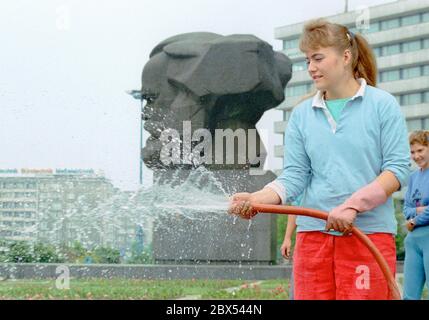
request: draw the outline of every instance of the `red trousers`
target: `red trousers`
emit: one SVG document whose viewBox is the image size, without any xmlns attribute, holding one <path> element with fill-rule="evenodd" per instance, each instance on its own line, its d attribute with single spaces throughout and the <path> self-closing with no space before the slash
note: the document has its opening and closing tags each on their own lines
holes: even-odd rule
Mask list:
<svg viewBox="0 0 429 320">
<path fill-rule="evenodd" d="M 317 232 L 297 232 L 295 248 L 293 259 L 294 299 L 299 300 L 380 300 L 389 299 L 389 292 L 387 283 L 381 270 L 369 250 L 353 235 L 337 236 L 315 231 Z M 368 236 L 385 258 L 393 274 L 396 272 L 396 248 L 394 235 L 386 233 L 375 233 Z"/>
</svg>

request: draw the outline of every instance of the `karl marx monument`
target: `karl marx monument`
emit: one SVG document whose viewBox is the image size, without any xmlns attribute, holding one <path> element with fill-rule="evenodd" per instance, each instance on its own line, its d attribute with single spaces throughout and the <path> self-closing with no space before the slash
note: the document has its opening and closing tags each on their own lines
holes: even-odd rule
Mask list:
<svg viewBox="0 0 429 320">
<path fill-rule="evenodd" d="M 147 101 L 143 111 L 144 129 L 150 133 L 141 154 L 144 162 L 154 173 L 154 183 L 181 183 L 195 167 L 203 166 L 213 174 L 228 194 L 238 191 L 255 192 L 276 177 L 273 173 L 262 171 L 267 153 L 254 126 L 265 112 L 279 105 L 284 99 L 284 90 L 292 74 L 292 64 L 288 57 L 279 52 L 275 52 L 269 44 L 252 35 L 236 35 L 224 36 L 204 31 L 173 36 L 159 43 L 152 51 L 142 73 L 141 96 Z M 173 215 L 159 220 L 153 232 L 154 259 L 159 263 L 186 263 L 190 262 L 209 263 L 229 263 L 238 262 L 268 264 L 275 260 L 275 215 L 261 215 L 253 220 L 250 233 L 247 221 L 235 221 L 226 213 L 215 221 L 206 224 L 203 219 L 191 220 Z M 225 133 L 235 133 L 230 141 L 234 148 L 228 148 L 223 141 L 229 139 Z M 176 147 L 166 148 L 167 144 L 175 143 Z M 238 139 L 238 133 L 242 133 L 242 139 Z"/>
</svg>

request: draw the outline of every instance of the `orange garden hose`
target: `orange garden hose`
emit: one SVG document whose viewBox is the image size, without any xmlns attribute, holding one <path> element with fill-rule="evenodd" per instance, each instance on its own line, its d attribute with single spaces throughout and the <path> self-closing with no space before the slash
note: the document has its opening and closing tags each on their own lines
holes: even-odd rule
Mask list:
<svg viewBox="0 0 429 320">
<path fill-rule="evenodd" d="M 384 276 L 387 281 L 389 289 L 390 298 L 394 300 L 401 300 L 401 295 L 394 277 L 386 261 L 378 249 L 364 233 L 356 227 L 353 227 L 351 231 L 369 250 L 374 257 L 384 275 Z M 325 220 L 328 218 L 328 213 L 321 211 L 307 208 L 291 206 L 256 204 L 252 204 L 253 210 L 259 213 L 265 213 L 286 214 L 307 216 Z"/>
</svg>

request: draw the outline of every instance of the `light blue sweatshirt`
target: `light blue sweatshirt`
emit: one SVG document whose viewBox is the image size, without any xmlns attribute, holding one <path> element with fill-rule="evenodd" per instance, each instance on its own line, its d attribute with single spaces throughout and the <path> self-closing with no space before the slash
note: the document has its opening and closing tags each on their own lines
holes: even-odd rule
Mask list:
<svg viewBox="0 0 429 320">
<path fill-rule="evenodd" d="M 429 225 L 429 169 L 423 170 L 419 169 L 411 174 L 407 191 L 404 202 L 404 213 L 406 220 L 414 219 L 415 227 Z M 428 206 L 421 214 L 417 214 L 416 208 L 421 206 Z"/>
<path fill-rule="evenodd" d="M 356 191 L 375 180 L 385 170 L 391 171 L 396 177 L 402 187 L 406 186 L 410 171 L 410 152 L 405 121 L 396 99 L 390 94 L 380 89 L 367 85 L 365 79 L 359 79 L 361 86 L 357 93 L 347 103 L 336 122 L 327 108 L 320 91 L 312 98 L 306 100 L 294 108 L 285 133 L 285 164 L 283 172 L 278 178 L 268 185 L 279 195 L 283 203 L 294 201 L 298 196 L 303 195 L 302 206 L 321 210 L 328 212 L 342 203 Z M 356 220 L 356 226 L 366 233 L 384 232 L 396 234 L 397 224 L 394 214 L 393 200 L 391 196 L 386 203 L 370 211 L 359 214 Z M 326 222 L 316 218 L 297 216 L 297 231 L 324 231 Z"/>
</svg>

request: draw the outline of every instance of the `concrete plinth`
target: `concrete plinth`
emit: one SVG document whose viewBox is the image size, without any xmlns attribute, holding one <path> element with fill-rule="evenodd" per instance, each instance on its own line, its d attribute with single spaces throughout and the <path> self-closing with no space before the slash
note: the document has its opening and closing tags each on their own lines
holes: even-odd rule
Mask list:
<svg viewBox="0 0 429 320">
<path fill-rule="evenodd" d="M 191 217 L 173 214 L 161 217 L 154 223 L 153 240 L 153 253 L 156 263 L 174 264 L 198 263 L 236 263 L 245 262 L 255 264 L 272 264 L 276 259 L 276 215 L 260 214 L 250 221 L 226 214 L 212 214 L 205 212 L 200 214 L 196 213 Z M 275 179 L 275 175 L 271 171 L 261 175 L 250 175 L 248 171 L 226 170 L 218 170 L 213 172 L 213 177 L 221 184 L 223 189 L 229 194 L 237 192 L 253 192 L 261 189 L 268 183 Z M 175 179 L 180 179 L 177 171 L 168 172 L 164 171 L 160 180 L 166 181 L 174 174 Z M 182 171 L 184 181 L 188 172 Z"/>
</svg>

